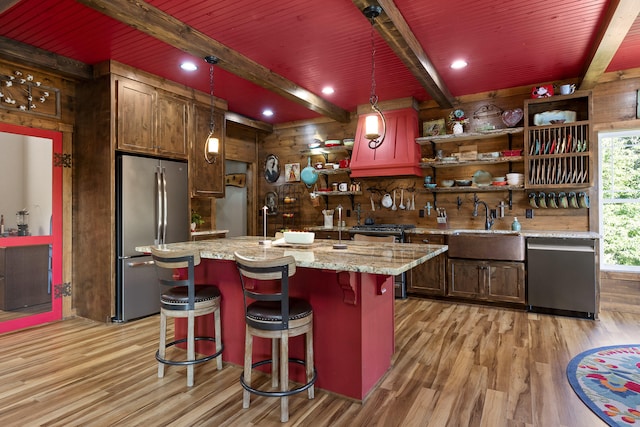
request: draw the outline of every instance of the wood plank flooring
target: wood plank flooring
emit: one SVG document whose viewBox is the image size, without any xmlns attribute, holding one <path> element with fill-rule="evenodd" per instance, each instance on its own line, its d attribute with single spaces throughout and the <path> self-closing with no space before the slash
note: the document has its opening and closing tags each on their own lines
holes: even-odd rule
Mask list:
<svg viewBox="0 0 640 427">
<path fill-rule="evenodd" d="M 363 404 L 319 390 L 311 402 L 303 394 L 290 398 L 290 426 L 508 426 L 605 426 L 579 399 L 566 381 L 565 368 L 572 356 L 592 347 L 640 342 L 640 314 L 604 311 L 596 321 L 532 314 L 511 310 L 410 298 L 396 303 L 396 352 L 392 368 Z M 80 318 L 71 319 L 0 336 L 0 421 L 3 426 L 279 426 L 279 401 L 253 396 L 251 408 L 241 409 L 240 367 L 225 363 L 223 371 L 216 371 L 213 362 L 197 366 L 195 370 L 195 387 L 187 389 L 185 368 L 169 367 L 164 379 L 158 379 L 154 356 L 158 339 L 159 320 L 156 316 L 125 324 L 103 324 Z M 266 376 L 258 375 L 259 381 L 268 381 Z"/>
</svg>

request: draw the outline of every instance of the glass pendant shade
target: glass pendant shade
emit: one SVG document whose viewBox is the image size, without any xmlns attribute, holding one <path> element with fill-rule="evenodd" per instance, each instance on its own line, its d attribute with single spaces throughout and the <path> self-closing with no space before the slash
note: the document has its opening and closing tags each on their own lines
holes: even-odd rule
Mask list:
<svg viewBox="0 0 640 427">
<path fill-rule="evenodd" d="M 368 140 L 374 140 L 380 137 L 378 115 L 370 115 L 365 118 L 365 135 Z"/>
<path fill-rule="evenodd" d="M 207 149 L 208 153 L 213 154 L 218 154 L 219 150 L 219 139 L 210 134 L 207 139 Z"/>
<path fill-rule="evenodd" d="M 204 147 L 204 157 L 207 163 L 212 164 L 216 162 L 217 156 L 219 152 L 219 139 L 213 135 L 213 132 L 210 132 L 205 142 Z"/>
</svg>

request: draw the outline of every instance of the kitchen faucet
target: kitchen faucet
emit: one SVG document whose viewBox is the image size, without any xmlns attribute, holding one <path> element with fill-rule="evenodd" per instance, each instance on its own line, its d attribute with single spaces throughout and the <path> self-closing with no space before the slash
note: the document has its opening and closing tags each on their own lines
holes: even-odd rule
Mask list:
<svg viewBox="0 0 640 427">
<path fill-rule="evenodd" d="M 485 230 L 490 230 L 493 224 L 493 220 L 494 219 L 490 218 L 488 206 L 485 201 L 481 201 L 476 198 L 474 201 L 474 209 L 472 214 L 475 218 L 476 217 L 478 216 L 478 205 L 480 204 L 484 205 L 485 209 Z"/>
</svg>

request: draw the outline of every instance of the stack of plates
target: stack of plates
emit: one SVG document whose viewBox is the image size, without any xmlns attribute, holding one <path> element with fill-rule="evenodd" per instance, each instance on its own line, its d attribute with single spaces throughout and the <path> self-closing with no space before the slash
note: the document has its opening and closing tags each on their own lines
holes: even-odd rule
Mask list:
<svg viewBox="0 0 640 427">
<path fill-rule="evenodd" d="M 513 186 L 518 186 L 523 184 L 524 179 L 524 175 L 520 173 L 507 173 L 506 176 L 508 185 Z"/>
</svg>

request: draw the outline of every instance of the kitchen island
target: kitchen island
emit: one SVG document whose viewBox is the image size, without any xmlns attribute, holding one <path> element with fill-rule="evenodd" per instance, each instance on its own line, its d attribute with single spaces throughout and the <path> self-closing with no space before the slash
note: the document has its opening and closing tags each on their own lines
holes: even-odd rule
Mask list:
<svg viewBox="0 0 640 427">
<path fill-rule="evenodd" d="M 223 360 L 242 366 L 244 358 L 244 335 L 245 331 L 243 297 L 239 274 L 234 261 L 234 252 L 253 258 L 273 258 L 290 255 L 296 259 L 297 270 L 290 283 L 290 295 L 307 299 L 314 309 L 314 341 L 315 365 L 318 372 L 316 386 L 357 400 L 364 400 L 390 367 L 394 350 L 394 306 L 393 277 L 423 263 L 448 249 L 443 245 L 382 243 L 373 245 L 369 242 L 347 241 L 347 249 L 333 249 L 334 240 L 317 240 L 310 246 L 283 245 L 279 246 L 261 246 L 259 237 L 235 237 L 217 240 L 177 243 L 161 246 L 167 250 L 199 249 L 202 260 L 201 266 L 196 269 L 196 283 L 211 283 L 218 286 L 222 294 Z M 265 359 L 270 352 L 270 344 L 265 340 L 256 340 L 254 347 L 254 360 Z M 303 341 L 301 337 L 290 339 L 290 356 L 297 358 L 303 358 Z M 197 322 L 197 334 L 212 334 L 212 319 L 201 318 Z M 176 338 L 184 337 L 185 323 L 176 321 Z M 293 364 L 290 377 L 302 379 L 303 370 Z M 214 352 L 206 343 L 198 343 L 202 352 Z M 149 247 L 138 247 L 138 251 L 149 252 Z"/>
</svg>

